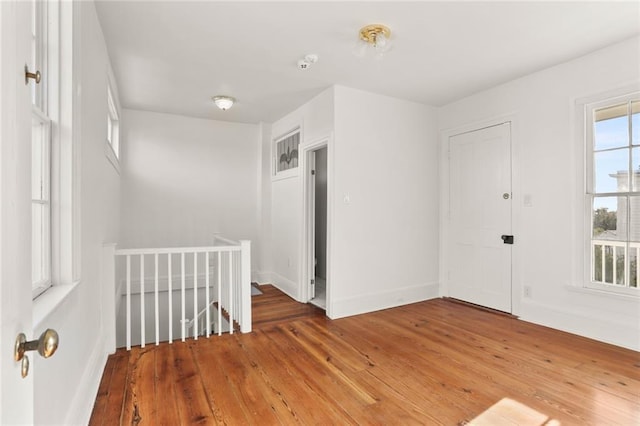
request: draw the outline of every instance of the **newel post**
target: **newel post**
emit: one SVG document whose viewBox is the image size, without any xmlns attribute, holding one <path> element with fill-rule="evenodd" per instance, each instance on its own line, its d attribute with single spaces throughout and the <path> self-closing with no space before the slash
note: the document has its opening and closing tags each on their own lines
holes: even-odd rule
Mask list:
<svg viewBox="0 0 640 426">
<path fill-rule="evenodd" d="M 251 242 L 248 240 L 240 240 L 241 250 L 241 312 L 240 331 L 243 333 L 248 333 L 252 331 L 251 293 Z"/>
</svg>

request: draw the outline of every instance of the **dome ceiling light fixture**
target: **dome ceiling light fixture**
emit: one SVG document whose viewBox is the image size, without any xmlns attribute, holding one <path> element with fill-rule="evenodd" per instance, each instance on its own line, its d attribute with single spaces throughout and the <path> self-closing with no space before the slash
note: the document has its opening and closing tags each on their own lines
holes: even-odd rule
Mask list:
<svg viewBox="0 0 640 426">
<path fill-rule="evenodd" d="M 235 98 L 228 96 L 220 95 L 212 98 L 217 107 L 224 111 L 225 111 L 232 107 L 235 102 Z"/>
<path fill-rule="evenodd" d="M 386 26 L 382 24 L 371 24 L 361 28 L 359 32 L 359 37 L 358 44 L 354 53 L 359 57 L 362 57 L 366 55 L 368 51 L 373 51 L 376 56 L 380 58 L 391 49 L 392 45 L 390 38 L 391 34 L 391 30 Z"/>
</svg>

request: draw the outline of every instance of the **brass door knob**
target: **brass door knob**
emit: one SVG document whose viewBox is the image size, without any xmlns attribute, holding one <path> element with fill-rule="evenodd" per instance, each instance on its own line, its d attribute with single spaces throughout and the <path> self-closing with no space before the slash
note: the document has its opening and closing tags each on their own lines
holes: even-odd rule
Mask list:
<svg viewBox="0 0 640 426">
<path fill-rule="evenodd" d="M 29 79 L 31 79 L 35 80 L 36 84 L 39 84 L 41 80 L 41 75 L 40 71 L 36 71 L 35 73 L 30 72 L 27 65 L 25 65 L 25 84 L 29 84 Z"/>
<path fill-rule="evenodd" d="M 57 332 L 52 329 L 46 329 L 37 340 L 27 341 L 25 333 L 21 333 L 17 336 L 15 346 L 14 355 L 15 361 L 21 361 L 24 356 L 25 352 L 36 350 L 42 357 L 47 358 L 51 357 L 57 350 L 59 342 L 59 337 Z"/>
<path fill-rule="evenodd" d="M 57 350 L 59 342 L 59 337 L 57 332 L 52 329 L 46 329 L 37 340 L 27 341 L 25 333 L 19 333 L 15 341 L 14 354 L 14 360 L 21 363 L 21 375 L 24 379 L 28 375 L 30 363 L 28 357 L 25 353 L 29 351 L 36 350 L 42 357 L 47 358 L 51 357 Z"/>
</svg>

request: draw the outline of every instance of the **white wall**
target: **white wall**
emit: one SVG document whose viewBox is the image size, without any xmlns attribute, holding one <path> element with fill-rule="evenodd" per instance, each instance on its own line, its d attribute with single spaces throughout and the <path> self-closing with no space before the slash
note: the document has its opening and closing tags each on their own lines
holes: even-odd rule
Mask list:
<svg viewBox="0 0 640 426">
<path fill-rule="evenodd" d="M 334 93 L 333 88 L 329 88 L 298 109 L 272 124 L 271 131 L 271 136 L 268 141 L 264 141 L 263 150 L 263 155 L 268 156 L 269 164 L 263 171 L 262 177 L 271 183 L 271 191 L 269 195 L 271 203 L 270 218 L 270 232 L 271 262 L 265 269 L 264 280 L 272 283 L 286 293 L 300 301 L 299 287 L 301 268 L 301 260 L 300 255 L 302 247 L 301 235 L 302 217 L 302 187 L 300 174 L 284 179 L 271 178 L 271 144 L 273 139 L 284 134 L 298 126 L 302 126 L 302 137 L 301 146 L 322 137 L 329 136 L 333 129 L 333 99 Z"/>
<path fill-rule="evenodd" d="M 640 346 L 640 302 L 634 298 L 583 290 L 582 255 L 581 246 L 583 209 L 581 203 L 583 162 L 580 155 L 582 141 L 578 140 L 575 105 L 577 100 L 640 82 L 640 39 L 636 38 L 612 46 L 575 60 L 550 68 L 472 96 L 439 109 L 439 127 L 444 135 L 452 129 L 463 127 L 473 123 L 486 123 L 497 117 L 511 115 L 514 119 L 513 145 L 514 149 L 514 233 L 516 237 L 514 248 L 514 309 L 522 319 L 638 350 Z M 532 288 L 532 297 L 526 299 L 521 296 L 524 285 Z M 531 195 L 532 207 L 523 207 L 523 194 Z"/>
<path fill-rule="evenodd" d="M 258 241 L 260 226 L 259 203 L 260 125 L 223 122 L 166 114 L 124 109 L 122 116 L 122 198 L 120 247 L 138 248 L 206 246 L 212 244 L 215 232 L 232 239 L 247 239 L 252 241 L 252 262 L 254 271 L 260 263 L 260 245 Z"/>
<path fill-rule="evenodd" d="M 116 241 L 118 235 L 120 186 L 118 174 L 106 157 L 104 151 L 106 137 L 108 56 L 93 3 L 89 2 L 73 3 L 79 12 L 80 25 L 74 29 L 74 43 L 79 48 L 74 59 L 79 61 L 77 68 L 79 74 L 74 76 L 81 93 L 79 113 L 74 119 L 81 119 L 79 140 L 81 201 L 80 208 L 80 247 L 81 281 L 74 291 L 50 314 L 34 332 L 36 337 L 46 328 L 56 328 L 60 337 L 59 349 L 54 356 L 46 360 L 36 356 L 31 358 L 34 364 L 35 396 L 35 424 L 87 424 L 107 357 L 102 336 L 103 325 L 101 321 L 101 258 L 103 241 Z"/>
<path fill-rule="evenodd" d="M 410 303 L 434 297 L 438 295 L 438 150 L 435 109 L 419 104 L 339 86 L 335 89 L 335 124 L 334 155 L 329 157 L 329 167 L 333 172 L 333 210 L 329 260 L 331 269 L 328 277 L 331 288 L 330 317 L 341 317 Z"/>
</svg>

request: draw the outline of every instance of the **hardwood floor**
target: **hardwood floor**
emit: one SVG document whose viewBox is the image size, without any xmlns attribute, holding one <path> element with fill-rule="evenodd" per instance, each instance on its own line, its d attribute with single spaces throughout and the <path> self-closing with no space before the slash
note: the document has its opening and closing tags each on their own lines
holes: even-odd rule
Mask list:
<svg viewBox="0 0 640 426">
<path fill-rule="evenodd" d="M 534 422 L 518 424 L 640 425 L 640 353 L 631 351 L 440 299 L 333 321 L 324 317 L 324 312 L 310 305 L 300 305 L 271 286 L 261 286 L 264 294 L 253 298 L 254 332 L 134 349 L 130 352 L 121 350 L 108 358 L 91 419 L 90 425 L 287 424 L 465 424 L 484 412 L 484 419 L 495 419 L 500 406 L 488 409 L 505 397 L 523 405 L 518 415 Z"/>
</svg>

